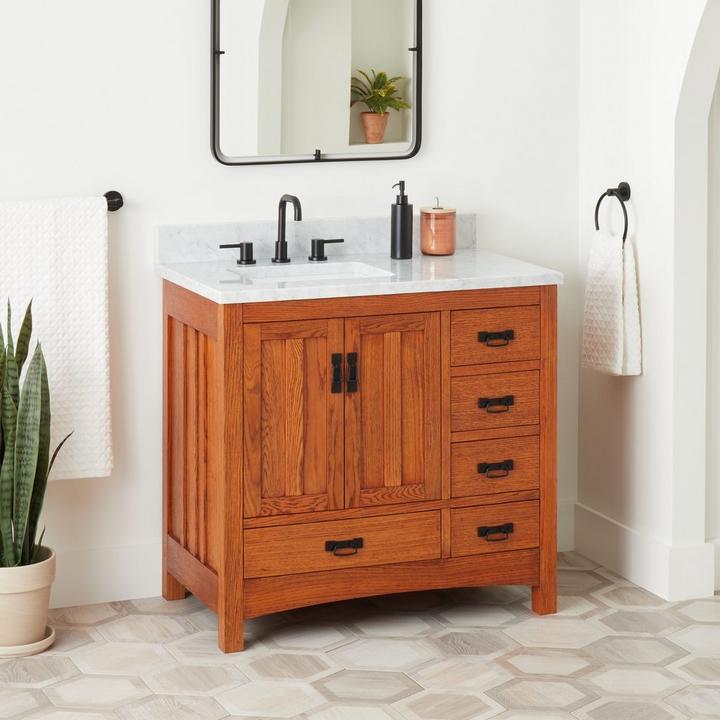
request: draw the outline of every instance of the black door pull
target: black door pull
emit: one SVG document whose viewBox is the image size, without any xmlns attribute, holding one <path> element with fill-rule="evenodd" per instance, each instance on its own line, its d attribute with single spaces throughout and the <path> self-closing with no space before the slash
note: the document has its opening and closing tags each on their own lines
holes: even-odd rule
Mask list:
<svg viewBox="0 0 720 720">
<path fill-rule="evenodd" d="M 356 352 L 352 352 L 347 355 L 348 370 L 347 383 L 347 393 L 355 393 L 358 389 L 358 369 L 357 365 L 358 355 Z"/>
<path fill-rule="evenodd" d="M 356 555 L 359 550 L 363 548 L 364 544 L 363 537 L 344 540 L 329 540 L 325 542 L 325 551 L 333 553 L 336 556 L 349 556 Z"/>
<path fill-rule="evenodd" d="M 515 403 L 515 399 L 513 395 L 507 395 L 507 396 L 495 398 L 480 398 L 478 401 L 478 407 L 486 410 L 487 413 L 494 414 L 509 412 L 510 408 Z"/>
<path fill-rule="evenodd" d="M 506 523 L 498 526 L 484 526 L 478 527 L 477 531 L 478 537 L 483 538 L 488 542 L 500 542 L 508 540 L 510 535 L 514 532 L 514 523 Z"/>
<path fill-rule="evenodd" d="M 492 463 L 479 463 L 477 467 L 478 474 L 484 474 L 489 479 L 494 479 L 508 477 L 510 473 L 514 468 L 514 462 L 511 458 L 500 462 Z"/>
<path fill-rule="evenodd" d="M 510 342 L 515 339 L 514 330 L 509 329 L 504 331 L 494 332 L 490 332 L 484 331 L 478 332 L 478 342 L 485 344 L 488 347 L 501 347 L 509 345 Z"/>
<path fill-rule="evenodd" d="M 333 353 L 331 359 L 333 368 L 331 392 L 337 394 L 342 392 L 342 353 Z"/>
</svg>

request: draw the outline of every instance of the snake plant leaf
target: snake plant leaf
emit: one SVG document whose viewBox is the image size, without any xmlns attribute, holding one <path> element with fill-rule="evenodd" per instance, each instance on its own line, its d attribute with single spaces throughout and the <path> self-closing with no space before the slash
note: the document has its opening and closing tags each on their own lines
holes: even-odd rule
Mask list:
<svg viewBox="0 0 720 720">
<path fill-rule="evenodd" d="M 44 528 L 37 543 L 33 547 L 29 563 L 32 564 L 38 561 L 38 555 L 43 546 L 43 542 L 45 534 L 45 528 Z"/>
<path fill-rule="evenodd" d="M 19 378 L 12 335 L 11 314 L 11 306 L 8 300 L 7 311 L 7 336 L 6 359 L 6 369 L 8 386 L 11 397 L 16 408 L 19 402 Z"/>
<path fill-rule="evenodd" d="M 12 523 L 13 511 L 14 483 L 14 460 L 17 411 L 8 386 L 7 368 L 3 380 L 2 405 L 0 409 L 0 418 L 3 429 L 5 448 L 0 469 L 0 533 L 2 537 L 4 560 L 5 566 L 15 566 L 16 560 Z"/>
<path fill-rule="evenodd" d="M 17 340 L 16 347 L 15 356 L 18 368 L 18 374 L 20 375 L 28 355 L 31 335 L 32 331 L 32 299 L 27 306 L 25 314 Z"/>
<path fill-rule="evenodd" d="M 14 474 L 15 478 L 13 509 L 13 525 L 16 557 L 23 559 L 23 549 L 27 553 L 27 534 L 30 507 L 38 461 L 41 406 L 41 378 L 43 359 L 39 343 L 29 364 L 23 386 L 17 413 L 17 430 L 15 440 Z"/>
<path fill-rule="evenodd" d="M 50 432 L 51 415 L 49 386 L 46 363 L 39 343 L 37 353 L 40 359 L 40 407 L 39 442 L 37 462 L 30 505 L 25 553 L 23 562 L 28 564 L 32 562 L 32 555 L 35 551 L 35 540 L 47 484 L 49 468 Z"/>
<path fill-rule="evenodd" d="M 54 464 L 55 460 L 61 449 L 65 443 L 73 434 L 73 432 L 70 432 L 62 439 L 55 449 L 51 458 L 48 469 L 48 478 Z"/>
</svg>

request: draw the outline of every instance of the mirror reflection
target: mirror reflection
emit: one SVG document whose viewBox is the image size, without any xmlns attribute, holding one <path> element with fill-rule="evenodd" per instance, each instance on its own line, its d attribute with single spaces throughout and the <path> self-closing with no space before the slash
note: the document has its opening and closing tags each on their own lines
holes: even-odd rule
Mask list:
<svg viewBox="0 0 720 720">
<path fill-rule="evenodd" d="M 215 151 L 226 162 L 283 162 L 318 159 L 338 159 L 364 157 L 401 157 L 413 154 L 419 134 L 418 51 L 416 33 L 416 0 L 216 0 L 216 51 Z"/>
</svg>

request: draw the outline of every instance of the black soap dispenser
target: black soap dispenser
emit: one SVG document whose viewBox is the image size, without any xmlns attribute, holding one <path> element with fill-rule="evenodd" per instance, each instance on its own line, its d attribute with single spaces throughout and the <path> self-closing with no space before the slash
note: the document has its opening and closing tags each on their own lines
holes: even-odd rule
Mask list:
<svg viewBox="0 0 720 720">
<path fill-rule="evenodd" d="M 399 192 L 395 202 L 391 207 L 391 258 L 396 259 L 412 259 L 413 247 L 413 205 L 408 203 L 408 198 L 405 192 L 405 181 L 402 180 L 392 187 L 399 187 Z"/>
</svg>

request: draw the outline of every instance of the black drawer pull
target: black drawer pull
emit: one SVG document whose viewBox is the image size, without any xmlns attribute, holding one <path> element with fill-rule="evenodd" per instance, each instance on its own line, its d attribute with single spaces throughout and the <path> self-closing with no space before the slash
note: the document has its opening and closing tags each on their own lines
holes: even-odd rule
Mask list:
<svg viewBox="0 0 720 720">
<path fill-rule="evenodd" d="M 509 329 L 504 331 L 494 332 L 490 332 L 484 331 L 478 332 L 478 342 L 483 343 L 488 347 L 501 347 L 509 345 L 510 342 L 515 339 L 514 330 Z"/>
<path fill-rule="evenodd" d="M 489 479 L 503 478 L 508 477 L 510 473 L 514 468 L 514 462 L 511 458 L 500 462 L 492 463 L 479 463 L 477 467 L 478 474 L 484 474 Z"/>
<path fill-rule="evenodd" d="M 487 413 L 494 414 L 509 412 L 510 408 L 515 403 L 515 399 L 513 395 L 507 395 L 507 396 L 496 398 L 480 398 L 478 401 L 478 407 L 486 410 Z"/>
<path fill-rule="evenodd" d="M 348 370 L 347 383 L 347 393 L 355 393 L 358 389 L 358 369 L 357 367 L 358 355 L 355 351 L 347 355 Z"/>
<path fill-rule="evenodd" d="M 342 353 L 336 353 L 331 355 L 331 359 L 333 368 L 331 392 L 334 394 L 338 394 L 342 392 Z"/>
<path fill-rule="evenodd" d="M 325 551 L 333 553 L 336 556 L 349 556 L 358 554 L 358 550 L 363 548 L 364 542 L 362 537 L 345 540 L 330 540 L 325 542 Z"/>
<path fill-rule="evenodd" d="M 478 527 L 477 531 L 478 537 L 484 538 L 488 542 L 500 542 L 508 540 L 510 535 L 514 532 L 514 523 L 506 523 L 498 526 L 486 526 Z"/>
</svg>

